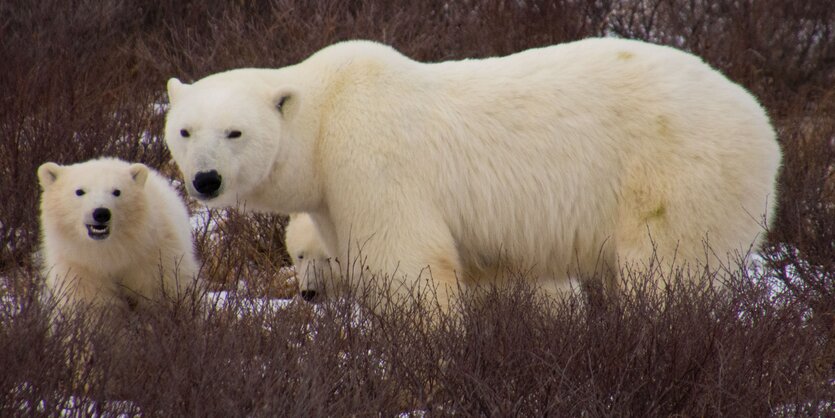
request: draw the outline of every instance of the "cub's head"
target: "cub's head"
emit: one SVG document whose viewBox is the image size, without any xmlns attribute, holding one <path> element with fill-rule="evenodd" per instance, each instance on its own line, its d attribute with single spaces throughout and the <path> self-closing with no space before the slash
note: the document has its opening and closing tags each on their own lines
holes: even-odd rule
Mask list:
<svg viewBox="0 0 835 418">
<path fill-rule="evenodd" d="M 295 106 L 296 96 L 288 90 L 268 87 L 250 72 L 259 70 L 235 70 L 207 77 L 190 85 L 181 83 L 177 78 L 170 79 L 167 86 L 170 105 L 167 115 L 165 134 L 166 142 L 184 177 L 188 194 L 210 206 L 219 207 L 231 206 L 253 200 L 266 183 L 276 164 L 289 159 L 287 125 Z"/>
<path fill-rule="evenodd" d="M 144 219 L 148 211 L 144 188 L 150 170 L 143 164 L 133 164 L 113 159 L 100 159 L 66 166 L 62 166 L 52 162 L 42 163 L 37 172 L 40 184 L 43 190 L 41 201 L 41 222 L 45 233 L 79 243 L 105 242 L 143 228 Z"/>
<path fill-rule="evenodd" d="M 302 213 L 290 214 L 290 221 L 286 229 L 286 248 L 292 260 L 299 285 L 300 294 L 303 299 L 310 301 L 320 299 L 329 293 L 333 292 L 333 278 L 337 272 L 338 267 L 332 266 L 323 241 L 315 225 L 309 215 Z"/>
</svg>

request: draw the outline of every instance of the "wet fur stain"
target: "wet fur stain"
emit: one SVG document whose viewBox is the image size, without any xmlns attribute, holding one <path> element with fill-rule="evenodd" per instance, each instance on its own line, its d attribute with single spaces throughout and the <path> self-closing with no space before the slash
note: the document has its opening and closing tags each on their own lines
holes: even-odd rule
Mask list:
<svg viewBox="0 0 835 418">
<path fill-rule="evenodd" d="M 621 51 L 617 53 L 617 57 L 619 60 L 626 61 L 631 59 L 634 58 L 634 54 L 630 52 L 626 51 Z"/>
<path fill-rule="evenodd" d="M 666 206 L 662 203 L 654 210 L 646 214 L 644 217 L 645 222 L 661 220 L 665 216 L 666 212 Z"/>
<path fill-rule="evenodd" d="M 665 116 L 659 114 L 655 119 L 659 135 L 666 140 L 672 139 L 672 132 L 669 119 Z"/>
</svg>

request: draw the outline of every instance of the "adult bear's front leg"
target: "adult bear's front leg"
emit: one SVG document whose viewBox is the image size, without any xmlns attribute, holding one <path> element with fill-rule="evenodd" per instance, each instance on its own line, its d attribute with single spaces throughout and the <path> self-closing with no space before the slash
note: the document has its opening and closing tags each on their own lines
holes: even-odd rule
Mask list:
<svg viewBox="0 0 835 418">
<path fill-rule="evenodd" d="M 390 214 L 398 214 L 397 210 L 373 216 L 374 221 L 364 225 L 355 223 L 353 228 L 340 228 L 340 236 L 351 237 L 340 241 L 340 269 L 352 282 L 372 291 L 375 297 L 382 294 L 397 303 L 410 299 L 418 299 L 431 304 L 436 304 L 444 311 L 448 310 L 450 304 L 457 297 L 459 276 L 462 272 L 460 258 L 450 231 L 443 222 L 418 215 L 409 219 L 391 219 Z M 385 302 L 376 299 L 374 303 Z"/>
</svg>

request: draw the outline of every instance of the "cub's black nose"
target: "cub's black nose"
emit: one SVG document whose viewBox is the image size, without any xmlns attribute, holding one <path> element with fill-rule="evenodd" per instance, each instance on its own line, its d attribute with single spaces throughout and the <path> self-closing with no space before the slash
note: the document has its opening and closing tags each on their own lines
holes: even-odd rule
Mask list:
<svg viewBox="0 0 835 418">
<path fill-rule="evenodd" d="M 109 209 L 105 208 L 96 208 L 93 212 L 92 216 L 95 221 L 99 223 L 104 223 L 108 222 L 111 218 L 111 213 Z"/>
<path fill-rule="evenodd" d="M 314 299 L 316 295 L 316 291 L 314 290 L 301 290 L 300 293 L 301 297 L 306 301 L 310 302 Z"/>
<path fill-rule="evenodd" d="M 199 172 L 194 176 L 193 185 L 196 191 L 204 195 L 213 195 L 220 189 L 222 181 L 221 175 L 215 170 L 212 170 L 207 172 Z"/>
</svg>

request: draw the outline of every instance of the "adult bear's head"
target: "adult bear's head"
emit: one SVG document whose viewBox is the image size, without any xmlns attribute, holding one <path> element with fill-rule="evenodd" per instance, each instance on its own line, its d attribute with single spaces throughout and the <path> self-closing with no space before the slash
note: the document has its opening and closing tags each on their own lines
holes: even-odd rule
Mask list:
<svg viewBox="0 0 835 418">
<path fill-rule="evenodd" d="M 165 140 L 173 157 L 181 169 L 188 193 L 209 206 L 224 207 L 240 204 L 252 210 L 282 211 L 269 201 L 286 198 L 292 201 L 300 184 L 310 180 L 301 173 L 295 179 L 283 174 L 293 168 L 303 166 L 309 169 L 311 162 L 304 156 L 305 152 L 295 144 L 291 120 L 297 110 L 298 95 L 291 88 L 277 88 L 266 81 L 267 70 L 243 69 L 215 74 L 188 85 L 175 78 L 170 79 L 167 84 L 170 107 L 166 118 Z"/>
</svg>

